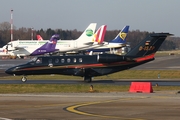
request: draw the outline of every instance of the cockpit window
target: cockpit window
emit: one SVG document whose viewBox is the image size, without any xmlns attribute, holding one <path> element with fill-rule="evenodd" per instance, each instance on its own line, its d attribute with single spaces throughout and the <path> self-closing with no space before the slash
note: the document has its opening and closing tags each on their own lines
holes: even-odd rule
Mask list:
<svg viewBox="0 0 180 120">
<path fill-rule="evenodd" d="M 42 62 L 42 58 L 38 58 L 36 61 L 36 64 L 41 64 Z"/>
<path fill-rule="evenodd" d="M 37 57 L 34 57 L 34 58 L 29 61 L 32 62 L 33 62 L 37 60 Z"/>
</svg>

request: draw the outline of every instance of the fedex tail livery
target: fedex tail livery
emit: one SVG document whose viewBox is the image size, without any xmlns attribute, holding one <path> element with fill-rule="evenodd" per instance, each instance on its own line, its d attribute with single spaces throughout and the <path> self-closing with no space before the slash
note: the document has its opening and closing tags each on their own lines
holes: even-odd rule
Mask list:
<svg viewBox="0 0 180 120">
<path fill-rule="evenodd" d="M 59 40 L 59 35 L 56 35 L 56 34 L 52 36 L 50 40 L 43 45 L 37 49 L 33 50 L 33 48 L 31 48 L 32 50 L 32 54 L 31 52 L 30 56 L 41 55 L 47 53 L 49 53 L 54 52 L 59 50 L 54 48 L 56 48 L 57 41 Z"/>
<path fill-rule="evenodd" d="M 56 34 L 52 36 L 51 39 L 41 46 L 37 48 L 36 46 L 32 46 L 27 48 L 23 47 L 15 47 L 19 50 L 12 51 L 14 52 L 19 51 L 25 55 L 23 56 L 32 56 L 41 55 L 46 53 L 50 53 L 58 51 L 58 49 L 56 49 L 56 45 L 58 40 L 59 40 L 59 35 L 56 35 Z M 16 55 L 19 57 L 21 56 L 18 56 L 19 54 Z M 11 52 L 10 53 L 11 55 Z"/>
</svg>

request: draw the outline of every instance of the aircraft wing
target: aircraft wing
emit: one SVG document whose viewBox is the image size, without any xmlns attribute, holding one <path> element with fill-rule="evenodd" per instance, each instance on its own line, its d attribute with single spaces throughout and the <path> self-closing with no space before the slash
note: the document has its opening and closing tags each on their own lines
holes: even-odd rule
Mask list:
<svg viewBox="0 0 180 120">
<path fill-rule="evenodd" d="M 98 44 L 100 45 L 90 45 L 85 47 L 77 48 L 73 49 L 69 51 L 68 49 L 68 51 L 64 51 L 64 52 L 69 53 L 78 53 L 80 51 L 85 51 L 86 53 L 86 50 L 91 49 L 93 49 L 101 46 L 103 45 Z"/>
<path fill-rule="evenodd" d="M 24 49 L 28 47 L 29 46 L 23 46 L 21 47 L 15 47 L 14 46 L 15 50 Z"/>
<path fill-rule="evenodd" d="M 84 43 L 84 45 L 93 45 L 95 43 L 93 42 L 86 42 L 88 43 Z"/>
</svg>

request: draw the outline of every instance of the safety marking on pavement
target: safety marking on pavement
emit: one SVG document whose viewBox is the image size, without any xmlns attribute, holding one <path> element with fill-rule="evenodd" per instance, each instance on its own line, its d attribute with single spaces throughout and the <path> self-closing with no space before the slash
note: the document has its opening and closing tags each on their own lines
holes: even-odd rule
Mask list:
<svg viewBox="0 0 180 120">
<path fill-rule="evenodd" d="M 80 115 L 84 115 L 88 116 L 97 117 L 110 118 L 115 119 L 119 118 L 118 119 L 135 120 L 144 120 L 146 119 L 136 118 L 129 118 L 125 117 L 111 116 L 102 115 L 96 114 L 85 112 L 84 112 L 77 109 L 84 106 L 87 106 L 95 104 L 106 103 L 115 102 L 121 100 L 133 100 L 146 98 L 148 97 L 142 97 L 138 98 L 129 98 L 119 99 L 113 100 L 101 101 L 84 103 L 71 106 L 65 108 L 63 109 L 69 112 L 75 113 Z"/>
</svg>

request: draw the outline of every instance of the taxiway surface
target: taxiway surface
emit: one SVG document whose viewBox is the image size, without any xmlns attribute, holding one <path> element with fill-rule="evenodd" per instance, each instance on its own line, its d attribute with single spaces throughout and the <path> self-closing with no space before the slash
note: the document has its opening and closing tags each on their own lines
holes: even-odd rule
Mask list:
<svg viewBox="0 0 180 120">
<path fill-rule="evenodd" d="M 174 91 L 165 91 L 163 92 L 156 92 L 147 94 L 141 93 L 130 93 L 126 92 L 118 93 L 68 93 L 46 94 L 0 94 L 0 118 L 6 119 L 21 120 L 61 120 L 59 119 L 66 120 L 102 120 L 106 119 L 107 120 L 111 119 L 118 120 L 179 120 L 180 114 L 180 95 Z"/>
<path fill-rule="evenodd" d="M 131 93 L 127 92 L 113 93 L 70 93 L 34 94 L 0 94 L 0 119 L 5 120 L 53 120 L 58 120 L 62 119 L 67 120 L 78 120 L 82 119 L 91 120 L 105 120 L 103 119 L 127 120 L 179 120 L 180 116 L 180 96 L 178 91 L 164 91 L 160 92 L 155 90 L 154 93 Z M 180 69 L 180 64 L 179 62 L 180 56 L 166 56 L 164 57 L 156 57 L 156 60 L 134 68 L 132 69 Z M 1 75 L 6 75 L 2 72 L 6 69 L 13 66 L 27 62 L 29 60 L 0 60 Z M 108 84 L 113 84 L 118 81 L 107 80 L 109 81 L 104 81 Z M 26 83 L 29 84 L 36 82 L 38 85 L 38 81 L 33 81 L 30 80 Z M 52 83 L 58 82 L 61 83 L 66 81 L 53 81 L 51 79 L 51 84 Z M 11 80 L 12 83 L 16 84 L 17 82 L 21 83 L 21 81 L 15 81 Z M 97 84 L 103 82 L 103 81 L 96 81 L 93 83 Z M 4 81 L 0 81 L 1 84 L 8 84 Z M 84 81 L 76 81 L 81 83 Z M 74 81 L 69 81 L 73 84 Z M 121 80 L 120 84 L 124 83 Z M 50 82 L 50 81 L 43 81 L 46 82 Z"/>
</svg>

